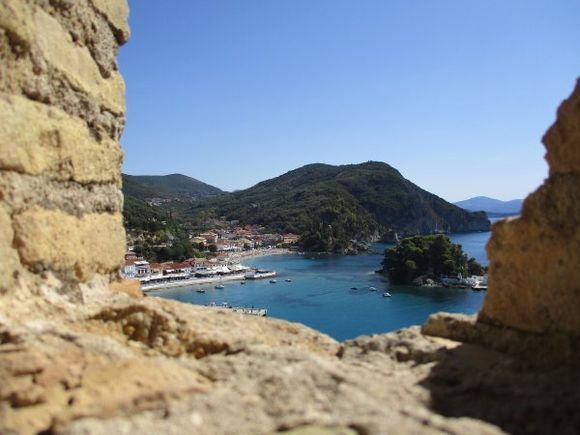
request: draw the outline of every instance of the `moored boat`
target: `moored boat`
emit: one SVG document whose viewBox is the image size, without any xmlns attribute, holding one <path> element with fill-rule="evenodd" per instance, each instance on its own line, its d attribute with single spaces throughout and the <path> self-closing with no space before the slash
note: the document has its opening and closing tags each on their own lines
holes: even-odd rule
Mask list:
<svg viewBox="0 0 580 435">
<path fill-rule="evenodd" d="M 383 297 L 391 297 L 391 294 L 388 292 L 384 292 L 383 295 Z"/>
<path fill-rule="evenodd" d="M 274 271 L 267 270 L 261 269 L 257 269 L 257 270 L 245 273 L 245 279 L 251 280 L 258 279 L 275 277 L 278 274 Z"/>
</svg>

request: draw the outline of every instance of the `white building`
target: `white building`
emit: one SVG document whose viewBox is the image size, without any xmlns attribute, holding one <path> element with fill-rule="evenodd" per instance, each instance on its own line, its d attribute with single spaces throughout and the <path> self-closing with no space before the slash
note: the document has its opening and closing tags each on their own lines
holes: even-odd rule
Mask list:
<svg viewBox="0 0 580 435">
<path fill-rule="evenodd" d="M 142 261 L 135 261 L 134 265 L 136 270 L 136 277 L 139 278 L 143 277 L 148 276 L 151 274 L 151 270 L 149 262 L 144 260 Z"/>
</svg>

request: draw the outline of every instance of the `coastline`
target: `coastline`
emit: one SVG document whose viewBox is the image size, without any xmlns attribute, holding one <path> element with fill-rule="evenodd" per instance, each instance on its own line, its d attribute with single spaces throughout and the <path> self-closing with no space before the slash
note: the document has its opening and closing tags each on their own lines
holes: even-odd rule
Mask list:
<svg viewBox="0 0 580 435">
<path fill-rule="evenodd" d="M 228 281 L 245 281 L 245 273 L 238 274 L 226 275 L 203 278 L 193 278 L 185 280 L 168 282 L 160 284 L 156 284 L 152 286 L 148 286 L 141 284 L 141 290 L 146 293 L 153 292 L 182 287 L 194 286 L 198 285 L 217 284 Z M 226 259 L 230 262 L 240 262 L 244 259 L 278 255 L 286 255 L 290 254 L 299 255 L 297 251 L 292 251 L 286 248 L 276 248 L 272 249 L 256 249 L 248 251 L 244 251 L 230 256 Z"/>
<path fill-rule="evenodd" d="M 194 278 L 186 280 L 169 282 L 167 283 L 158 284 L 149 287 L 141 285 L 141 290 L 146 293 L 151 292 L 181 287 L 210 284 L 214 284 L 223 282 L 228 281 L 245 281 L 245 275 L 243 272 L 242 274 L 228 275 L 218 277 L 198 278 Z"/>
</svg>

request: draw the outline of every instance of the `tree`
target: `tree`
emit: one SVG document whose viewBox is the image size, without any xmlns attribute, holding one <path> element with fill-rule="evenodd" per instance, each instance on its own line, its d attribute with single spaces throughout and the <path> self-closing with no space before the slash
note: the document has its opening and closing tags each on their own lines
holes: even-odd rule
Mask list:
<svg viewBox="0 0 580 435">
<path fill-rule="evenodd" d="M 467 270 L 469 275 L 476 275 L 480 276 L 485 274 L 486 273 L 486 269 L 478 262 L 473 257 L 468 260 L 467 265 Z"/>
<path fill-rule="evenodd" d="M 433 235 L 431 236 L 414 236 L 403 239 L 398 246 L 386 250 L 383 262 L 383 269 L 388 275 L 392 283 L 399 284 L 409 284 L 416 278 L 423 275 L 431 276 L 436 278 L 443 274 L 447 275 L 464 274 L 468 271 L 470 263 L 474 271 L 477 266 L 482 267 L 473 259 L 468 260 L 460 245 L 453 244 L 447 236 L 441 235 Z"/>
</svg>

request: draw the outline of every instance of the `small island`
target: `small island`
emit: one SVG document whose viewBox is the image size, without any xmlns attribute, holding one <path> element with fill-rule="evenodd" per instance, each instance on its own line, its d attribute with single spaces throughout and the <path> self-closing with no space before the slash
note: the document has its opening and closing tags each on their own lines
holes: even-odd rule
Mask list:
<svg viewBox="0 0 580 435">
<path fill-rule="evenodd" d="M 472 275 L 479 276 L 486 274 L 486 269 L 473 258 L 469 258 L 460 245 L 452 243 L 446 235 L 438 235 L 414 236 L 405 238 L 395 247 L 386 249 L 381 272 L 387 275 L 392 284 L 411 285 L 424 285 L 428 286 L 443 285 L 449 283 L 446 277 L 468 276 Z"/>
</svg>

